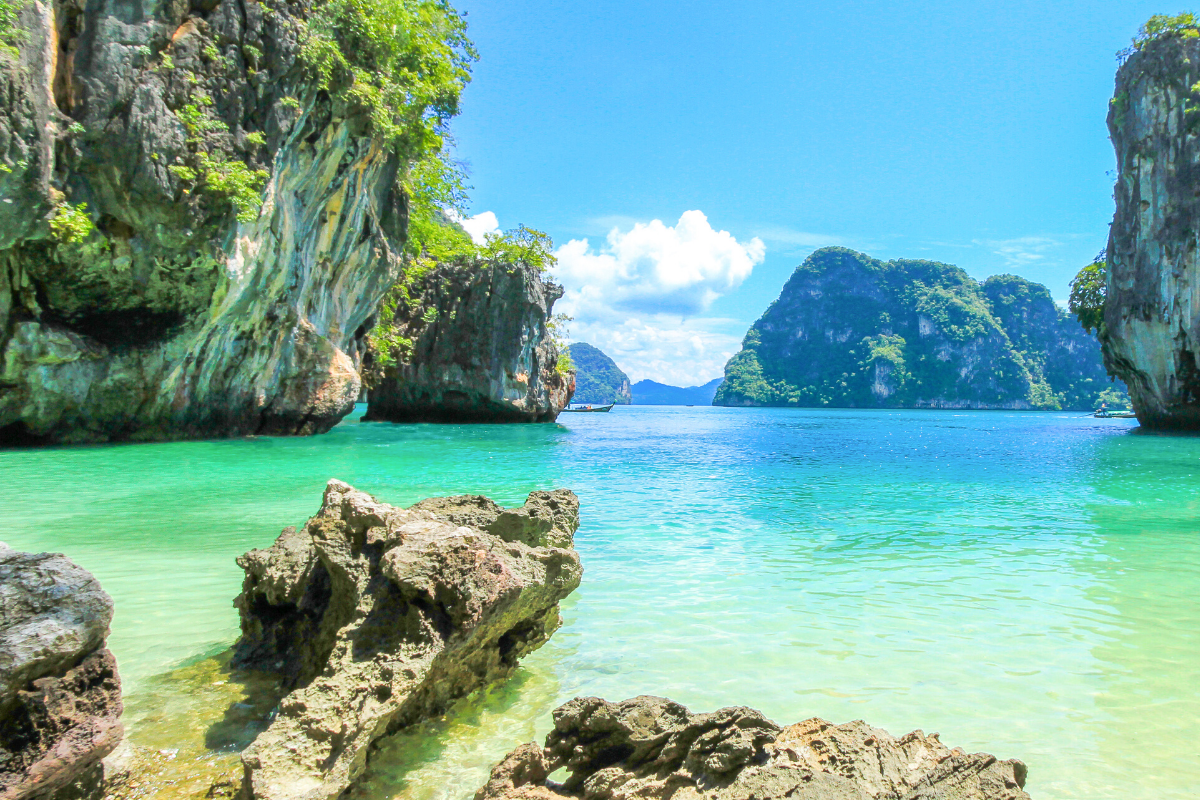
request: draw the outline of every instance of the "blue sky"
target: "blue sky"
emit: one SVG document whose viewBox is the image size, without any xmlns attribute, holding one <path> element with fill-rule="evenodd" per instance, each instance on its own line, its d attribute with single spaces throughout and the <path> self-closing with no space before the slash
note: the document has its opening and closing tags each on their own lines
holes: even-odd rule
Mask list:
<svg viewBox="0 0 1200 800">
<path fill-rule="evenodd" d="M 522 224 L 549 232 L 567 257 L 557 276 L 569 289 L 560 307 L 575 316 L 571 335 L 608 351 L 632 377 L 695 385 L 716 377 L 748 327 L 775 297 L 795 266 L 821 244 L 842 244 L 881 258 L 925 258 L 958 264 L 978 278 L 1008 271 L 1046 284 L 1057 299 L 1066 299 L 1068 280 L 1104 246 L 1111 215 L 1115 163 L 1104 122 L 1117 64 L 1115 57 L 1150 15 L 1183 10 L 1135 0 L 1116 2 L 607 2 L 459 1 L 481 56 L 454 127 L 458 157 L 469 164 L 473 214 L 493 213 L 502 229 Z"/>
</svg>

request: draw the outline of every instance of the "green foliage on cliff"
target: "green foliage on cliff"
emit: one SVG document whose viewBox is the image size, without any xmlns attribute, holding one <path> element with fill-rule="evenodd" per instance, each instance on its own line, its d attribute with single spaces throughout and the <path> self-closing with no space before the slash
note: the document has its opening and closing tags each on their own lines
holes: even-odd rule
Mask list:
<svg viewBox="0 0 1200 800">
<path fill-rule="evenodd" d="M 80 243 L 87 239 L 96 228 L 87 209 L 87 203 L 81 203 L 75 206 L 64 204 L 58 207 L 50 221 L 51 232 L 57 241 L 64 244 L 75 244 Z"/>
<path fill-rule="evenodd" d="M 470 78 L 470 66 L 478 56 L 466 33 L 466 22 L 446 0 L 328 0 L 317 7 L 308 21 L 300 57 L 323 89 L 367 111 L 377 134 L 411 157 L 442 151 L 449 120 L 458 113 L 461 91 Z"/>
<path fill-rule="evenodd" d="M 18 56 L 17 47 L 21 40 L 23 33 L 18 26 L 18 11 L 23 4 L 22 0 L 0 0 L 0 58 L 14 59 Z"/>
<path fill-rule="evenodd" d="M 1099 259 L 1080 270 L 1070 284 L 1069 310 L 1076 316 L 1084 330 L 1099 333 L 1102 326 L 1107 286 L 1107 264 L 1105 259 Z"/>
<path fill-rule="evenodd" d="M 630 382 L 627 376 L 610 357 L 592 345 L 582 342 L 576 342 L 569 346 L 570 358 L 574 362 L 576 374 L 576 389 L 572 402 L 596 404 L 631 404 Z"/>
<path fill-rule="evenodd" d="M 1133 48 L 1141 50 L 1150 42 L 1169 35 L 1177 35 L 1183 38 L 1195 38 L 1200 37 L 1200 22 L 1192 12 L 1184 12 L 1174 16 L 1168 15 L 1153 15 L 1141 28 L 1133 40 Z"/>
<path fill-rule="evenodd" d="M 727 363 L 725 379 L 713 403 L 720 405 L 871 407 L 939 407 L 1088 408 L 1107 384 L 1097 345 L 1053 301 L 1045 287 L 1012 275 L 995 276 L 981 285 L 957 267 L 928 261 L 900 260 L 885 263 L 842 247 L 818 250 L 797 269 L 779 297 L 747 333 L 741 350 Z"/>
<path fill-rule="evenodd" d="M 240 222 L 251 222 L 256 218 L 262 203 L 261 192 L 271 175 L 264 169 L 251 170 L 244 161 L 220 154 L 207 139 L 208 135 L 228 133 L 228 125 L 209 115 L 203 106 L 211 105 L 211 98 L 203 96 L 200 102 L 187 104 L 175 113 L 187 132 L 190 165 L 183 163 L 171 165 L 168 169 L 184 183 L 197 183 L 210 193 L 229 202 Z M 255 140 L 250 140 L 251 133 L 246 138 L 253 145 Z M 257 141 L 264 140 L 260 132 Z"/>
</svg>

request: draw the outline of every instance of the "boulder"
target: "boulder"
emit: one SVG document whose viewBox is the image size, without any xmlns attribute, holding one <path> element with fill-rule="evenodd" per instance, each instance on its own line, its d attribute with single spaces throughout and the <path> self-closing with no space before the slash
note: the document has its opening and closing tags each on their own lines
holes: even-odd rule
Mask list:
<svg viewBox="0 0 1200 800">
<path fill-rule="evenodd" d="M 898 738 L 860 721 L 837 725 L 815 718 L 782 728 L 751 708 L 732 707 L 705 714 L 691 714 L 685 707 L 664 698 L 642 696 L 616 704 L 592 697 L 574 699 L 554 712 L 555 725 L 542 749 L 533 742 L 520 746 L 494 767 L 488 783 L 476 793 L 474 800 L 563 800 L 583 797 L 589 800 L 700 800 L 770 800 L 785 798 L 808 800 L 1029 800 L 1023 788 L 1027 771 L 1023 762 L 946 748 L 935 735 L 915 731 Z M 549 776 L 564 767 L 569 774 L 563 783 L 549 781 Z"/>
<path fill-rule="evenodd" d="M 328 482 L 321 510 L 300 529 L 286 528 L 270 549 L 250 551 L 237 561 L 245 571 L 243 590 L 235 602 L 241 614 L 242 635 L 235 647 L 234 666 L 279 672 L 290 690 L 270 727 L 243 753 L 244 788 L 252 797 L 273 800 L 314 800 L 336 796 L 355 781 L 367 766 L 372 742 L 389 733 L 444 711 L 455 699 L 510 675 L 521 657 L 541 646 L 561 623 L 557 604 L 580 584 L 581 567 L 571 541 L 578 524 L 578 500 L 570 491 L 534 492 L 523 508 L 506 510 L 483 497 L 465 496 L 424 501 L 407 510 L 390 506 L 337 480 Z"/>
<path fill-rule="evenodd" d="M 99 768 L 99 761 L 113 751 L 122 738 L 120 684 L 113 655 L 104 647 L 113 613 L 113 602 L 93 576 L 60 554 L 31 554 L 14 551 L 0 543 L 0 799 L 15 800 L 48 796 Z"/>
</svg>

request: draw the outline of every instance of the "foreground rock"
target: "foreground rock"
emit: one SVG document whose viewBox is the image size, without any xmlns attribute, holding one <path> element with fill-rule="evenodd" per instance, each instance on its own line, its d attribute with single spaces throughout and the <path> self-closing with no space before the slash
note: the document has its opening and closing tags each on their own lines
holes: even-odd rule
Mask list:
<svg viewBox="0 0 1200 800">
<path fill-rule="evenodd" d="M 582 570 L 571 541 L 578 524 L 578 500 L 570 491 L 534 492 L 523 508 L 504 510 L 482 496 L 429 499 L 407 510 L 391 507 L 339 481 L 329 481 L 321 510 L 300 530 L 288 527 L 269 549 L 251 551 L 238 560 L 247 574 L 238 600 L 243 635 L 235 647 L 235 666 L 282 672 L 291 688 L 271 726 L 243 753 L 245 788 L 255 798 L 312 800 L 338 795 L 366 768 L 370 743 L 390 732 L 445 710 L 453 700 L 510 674 L 521 657 L 541 646 L 561 623 L 557 603 L 579 585 Z"/>
<path fill-rule="evenodd" d="M 751 708 L 725 708 L 709 714 L 691 714 L 683 706 L 662 698 L 643 696 L 615 704 L 596 698 L 578 698 L 554 711 L 555 726 L 542 749 L 532 742 L 516 749 L 493 769 L 489 782 L 475 795 L 476 800 L 618 800 L 737 800 L 786 798 L 817 800 L 1029 800 L 1023 789 L 1026 771 L 1023 762 L 946 748 L 936 737 L 916 731 L 898 738 L 860 721 L 836 725 L 815 718 L 782 729 Z M 548 781 L 548 775 L 565 766 L 570 774 L 562 784 Z"/>
<path fill-rule="evenodd" d="M 575 384 L 572 372 L 559 369 L 559 349 L 548 327 L 555 301 L 562 295 L 562 287 L 545 280 L 541 271 L 532 265 L 477 261 L 460 264 L 442 264 L 413 280 L 406 296 L 399 298 L 391 322 L 398 335 L 411 342 L 411 351 L 398 354 L 397 362 L 379 370 L 381 377 L 369 392 L 368 420 L 456 422 L 551 422 L 570 401 Z"/>
<path fill-rule="evenodd" d="M 16 552 L 0 543 L 0 799 L 13 800 L 47 796 L 98 769 L 100 760 L 114 750 L 122 737 L 120 684 L 113 655 L 104 647 L 113 613 L 112 601 L 92 575 L 59 554 L 31 554 Z"/>
<path fill-rule="evenodd" d="M 1200 119 L 1192 110 L 1196 101 L 1195 85 L 1200 79 L 1200 40 L 1172 32 L 1151 41 L 1130 56 L 1118 72 L 1108 123 L 1120 173 L 1114 188 L 1116 207 L 1107 251 L 1108 279 L 1101 339 L 1107 368 L 1124 380 L 1142 425 L 1159 428 L 1200 428 L 1200 300 L 1195 291 L 1200 282 L 1200 251 L 1196 246 L 1196 231 L 1200 224 L 1200 140 L 1196 135 Z"/>
</svg>

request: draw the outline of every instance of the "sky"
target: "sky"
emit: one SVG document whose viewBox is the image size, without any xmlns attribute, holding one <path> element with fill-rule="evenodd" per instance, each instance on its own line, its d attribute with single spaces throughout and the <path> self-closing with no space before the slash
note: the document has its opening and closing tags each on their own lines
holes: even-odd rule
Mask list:
<svg viewBox="0 0 1200 800">
<path fill-rule="evenodd" d="M 1119 52 L 1151 14 L 1185 10 L 1146 2 L 758 2 L 528 2 L 524 0 L 457 0 L 481 56 L 453 128 L 456 157 L 468 167 L 473 232 L 526 225 L 551 234 L 559 261 L 552 275 L 567 291 L 554 310 L 571 316 L 570 338 L 599 346 L 631 377 L 687 386 L 717 378 L 747 329 L 776 297 L 795 267 L 817 247 L 840 244 L 882 259 L 921 258 L 956 264 L 978 279 L 1009 272 L 1045 284 L 1057 300 L 1066 301 L 1069 280 L 1104 247 L 1113 210 L 1114 158 L 1105 122 Z"/>
</svg>

